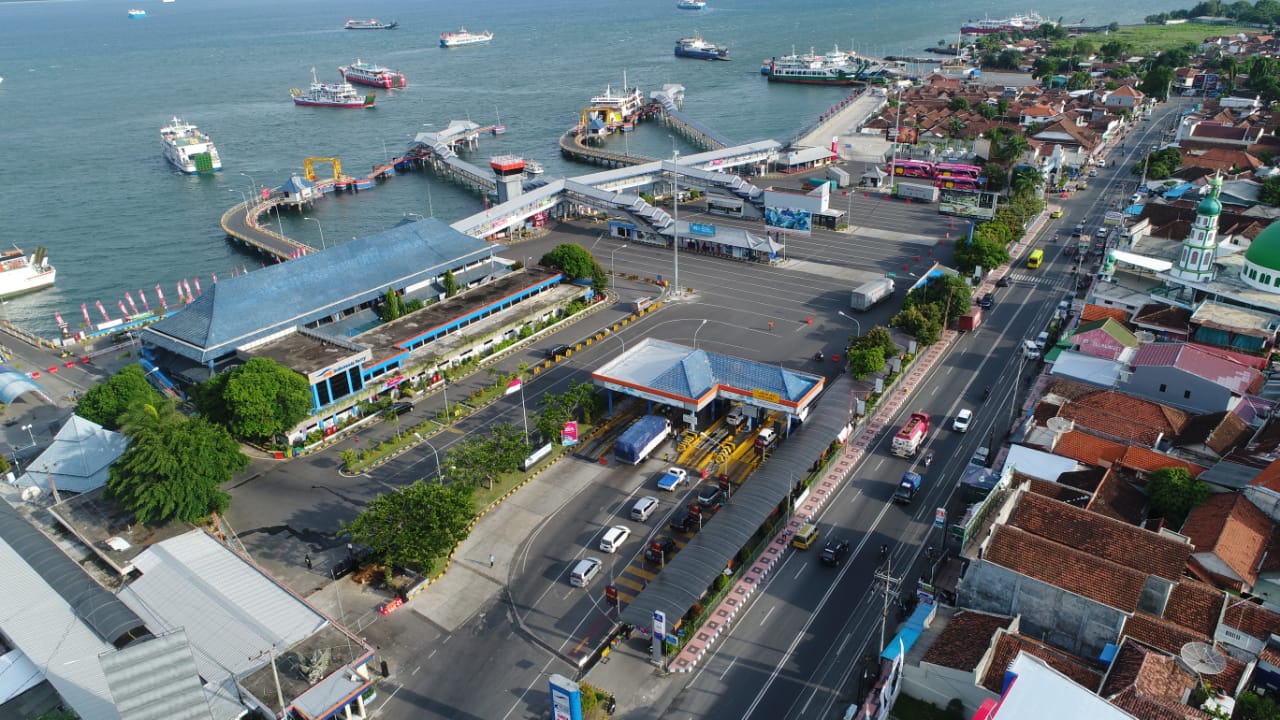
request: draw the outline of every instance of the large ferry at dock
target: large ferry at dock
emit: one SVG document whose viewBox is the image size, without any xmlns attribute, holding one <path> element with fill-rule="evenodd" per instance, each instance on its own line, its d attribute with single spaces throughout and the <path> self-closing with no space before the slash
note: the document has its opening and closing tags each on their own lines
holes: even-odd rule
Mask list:
<svg viewBox="0 0 1280 720">
<path fill-rule="evenodd" d="M 362 97 L 350 83 L 324 84 L 317 80 L 315 69 L 312 69 L 313 80 L 307 92 L 294 88 L 289 91 L 295 105 L 352 108 L 373 107 L 376 99 L 376 94 L 372 92 Z"/>
<path fill-rule="evenodd" d="M 377 19 L 359 20 L 355 19 L 348 19 L 344 26 L 345 29 L 354 30 L 388 30 L 398 28 L 398 22 L 393 21 L 388 23 L 379 22 Z"/>
<path fill-rule="evenodd" d="M 963 23 L 961 27 L 961 34 L 976 35 L 1000 33 L 1029 32 L 1043 24 L 1056 24 L 1033 12 L 1026 15 L 1015 15 L 1008 18 L 972 20 Z"/>
<path fill-rule="evenodd" d="M 634 127 L 634 123 L 640 116 L 645 105 L 643 93 L 638 87 L 627 87 L 624 75 L 624 87 L 620 93 L 614 93 L 611 86 L 607 86 L 605 93 L 592 98 L 590 106 L 581 110 L 581 127 L 590 135 L 606 135 L 616 130 L 627 131 Z"/>
<path fill-rule="evenodd" d="M 179 171 L 189 174 L 218 172 L 223 168 L 216 146 L 209 137 L 198 130 L 197 126 L 184 122 L 175 116 L 167 126 L 161 128 L 162 147 L 165 158 Z"/>
<path fill-rule="evenodd" d="M 355 63 L 345 66 L 340 66 L 339 71 L 346 82 L 389 89 L 394 88 L 403 88 L 407 86 L 406 79 L 403 72 L 383 67 L 374 63 L 364 63 L 358 59 Z"/>
<path fill-rule="evenodd" d="M 38 246 L 30 256 L 26 256 L 23 251 L 15 246 L 13 249 L 0 252 L 0 298 L 6 298 L 50 287 L 55 283 L 56 269 L 47 261 L 47 249 Z"/>
<path fill-rule="evenodd" d="M 792 54 L 765 60 L 760 71 L 772 82 L 780 82 L 804 84 L 846 86 L 858 82 L 858 68 L 851 60 L 851 53 L 840 51 L 837 46 L 833 51 L 819 56 L 812 51 L 804 54 Z"/>
<path fill-rule="evenodd" d="M 698 59 L 719 60 L 729 61 L 728 48 L 720 47 L 701 38 L 696 32 L 693 37 L 682 38 L 676 41 L 674 52 L 675 56 Z"/>
<path fill-rule="evenodd" d="M 493 33 L 490 31 L 484 31 L 477 33 L 470 32 L 465 27 L 461 27 L 458 32 L 446 32 L 441 34 L 439 43 L 441 48 L 449 48 L 469 45 L 489 43 L 493 38 Z"/>
</svg>

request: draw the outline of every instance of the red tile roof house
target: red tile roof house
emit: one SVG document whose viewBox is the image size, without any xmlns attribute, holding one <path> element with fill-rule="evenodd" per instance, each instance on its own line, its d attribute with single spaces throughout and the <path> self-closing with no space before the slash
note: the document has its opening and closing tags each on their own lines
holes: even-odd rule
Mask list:
<svg viewBox="0 0 1280 720">
<path fill-rule="evenodd" d="M 1199 677 L 1185 666 L 1176 655 L 1158 650 L 1127 637 L 1120 646 L 1098 694 L 1137 718 L 1201 720 L 1210 720 L 1209 714 L 1185 704 L 1192 690 L 1199 685 Z"/>
<path fill-rule="evenodd" d="M 1095 94 L 1104 106 L 1110 108 L 1119 108 L 1131 110 L 1140 106 L 1146 98 L 1144 93 L 1128 85 L 1124 85 L 1113 91 L 1100 91 Z"/>
<path fill-rule="evenodd" d="M 1218 587 L 1236 592 L 1251 592 L 1257 584 L 1264 557 L 1276 533 L 1276 523 L 1241 493 L 1222 493 L 1211 496 L 1207 502 L 1189 513 L 1181 532 L 1190 539 L 1195 548 L 1191 558 L 1190 569 L 1197 577 Z"/>
<path fill-rule="evenodd" d="M 1194 412 L 1204 413 L 1230 409 L 1235 399 L 1246 394 L 1255 394 L 1262 384 L 1264 377 L 1257 369 L 1247 366 L 1210 348 L 1190 343 L 1151 343 L 1140 348 L 1134 358 L 1127 379 L 1122 376 L 1120 389 L 1128 393 Z"/>
<path fill-rule="evenodd" d="M 1080 324 L 1068 339 L 1075 350 L 1096 357 L 1112 360 L 1129 360 L 1139 346 L 1136 336 L 1122 324 L 1110 318 Z"/>
</svg>

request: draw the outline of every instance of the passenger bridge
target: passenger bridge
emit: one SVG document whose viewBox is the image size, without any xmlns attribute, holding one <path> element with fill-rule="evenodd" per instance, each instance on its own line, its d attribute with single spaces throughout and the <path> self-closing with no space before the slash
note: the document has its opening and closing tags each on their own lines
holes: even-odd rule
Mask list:
<svg viewBox="0 0 1280 720">
<path fill-rule="evenodd" d="M 453 120 L 444 130 L 437 132 L 420 132 L 414 139 L 410 152 L 428 157 L 436 174 L 446 175 L 478 191 L 491 192 L 496 191 L 496 181 L 492 172 L 468 162 L 459 157 L 454 148 L 461 146 L 472 148 L 476 147 L 478 136 L 487 129 L 471 121 Z"/>
<path fill-rule="evenodd" d="M 227 236 L 241 243 L 282 260 L 294 258 L 315 251 L 310 247 L 258 225 L 258 218 L 275 206 L 284 204 L 283 198 L 273 197 L 268 199 L 247 204 L 243 202 L 235 205 L 223 213 L 220 224 Z"/>
<path fill-rule="evenodd" d="M 680 110 L 683 100 L 685 88 L 678 84 L 666 84 L 659 90 L 652 91 L 649 96 L 663 108 L 662 122 L 693 143 L 711 150 L 717 150 L 735 145 L 735 143 L 704 123 L 685 116 Z"/>
</svg>

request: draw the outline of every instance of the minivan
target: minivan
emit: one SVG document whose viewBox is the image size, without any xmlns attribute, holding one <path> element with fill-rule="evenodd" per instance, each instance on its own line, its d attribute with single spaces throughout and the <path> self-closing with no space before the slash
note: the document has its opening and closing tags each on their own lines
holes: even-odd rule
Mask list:
<svg viewBox="0 0 1280 720">
<path fill-rule="evenodd" d="M 1042 331 L 1037 336 L 1035 342 L 1036 349 L 1043 351 L 1047 344 L 1049 337 L 1047 332 Z"/>
<path fill-rule="evenodd" d="M 746 413 L 744 407 L 741 405 L 735 405 L 728 413 L 724 421 L 731 427 L 738 427 L 746 418 Z"/>
<path fill-rule="evenodd" d="M 1024 340 L 1022 344 L 1022 352 L 1024 358 L 1032 360 L 1039 359 L 1040 355 L 1040 351 L 1032 340 Z"/>
<path fill-rule="evenodd" d="M 755 446 L 757 450 L 770 450 L 776 445 L 777 435 L 775 430 L 771 428 L 765 428 L 760 430 L 755 440 Z"/>
<path fill-rule="evenodd" d="M 807 550 L 816 540 L 819 534 L 819 531 L 815 524 L 806 523 L 797 531 L 791 543 L 793 547 L 804 550 Z"/>
<path fill-rule="evenodd" d="M 599 558 L 587 557 L 577 562 L 571 571 L 569 578 L 570 584 L 576 587 L 586 587 L 600 570 L 602 562 Z"/>
<path fill-rule="evenodd" d="M 659 505 L 659 499 L 652 496 L 647 496 L 637 499 L 630 511 L 630 519 L 641 522 L 645 522 Z"/>
<path fill-rule="evenodd" d="M 627 526 L 618 525 L 609 528 L 604 534 L 599 544 L 599 549 L 605 552 L 612 553 L 616 552 L 630 535 L 631 531 Z"/>
</svg>

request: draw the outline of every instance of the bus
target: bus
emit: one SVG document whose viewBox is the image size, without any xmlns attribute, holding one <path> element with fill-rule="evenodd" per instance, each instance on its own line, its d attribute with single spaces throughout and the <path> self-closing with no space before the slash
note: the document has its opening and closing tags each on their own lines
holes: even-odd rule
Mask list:
<svg viewBox="0 0 1280 720">
<path fill-rule="evenodd" d="M 980 190 L 983 184 L 981 179 L 961 177 L 938 176 L 934 178 L 934 186 L 943 189 L 953 189 L 975 191 Z"/>
<path fill-rule="evenodd" d="M 1027 262 L 1027 267 L 1034 269 L 1039 267 L 1042 263 L 1044 255 L 1044 251 L 1041 249 L 1035 249 L 1030 255 Z"/>
<path fill-rule="evenodd" d="M 906 160 L 896 160 L 889 163 L 886 169 L 894 176 L 903 177 L 930 178 L 934 177 L 934 164 L 926 161 Z"/>
<path fill-rule="evenodd" d="M 741 199 L 712 194 L 706 195 L 707 213 L 722 215 L 735 218 L 740 218 L 744 217 L 744 201 Z"/>
<path fill-rule="evenodd" d="M 935 174 L 938 176 L 971 178 L 976 180 L 982 177 L 982 167 L 964 164 L 950 163 L 938 163 L 934 166 Z"/>
</svg>

